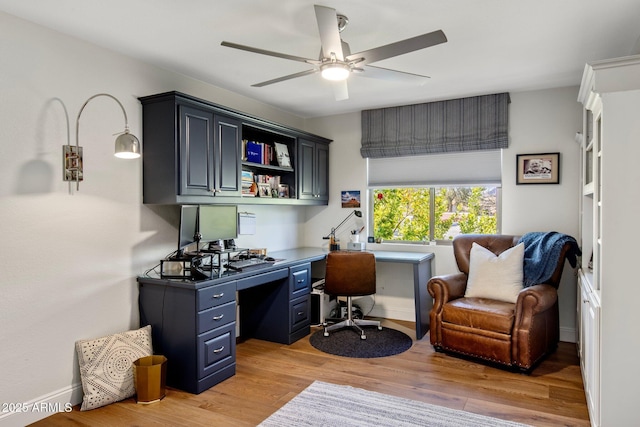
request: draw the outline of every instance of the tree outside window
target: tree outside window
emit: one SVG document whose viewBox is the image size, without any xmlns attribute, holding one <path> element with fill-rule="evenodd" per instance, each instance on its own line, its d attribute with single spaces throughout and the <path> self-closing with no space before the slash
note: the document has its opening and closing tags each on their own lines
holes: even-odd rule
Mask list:
<svg viewBox="0 0 640 427">
<path fill-rule="evenodd" d="M 378 239 L 386 240 L 409 241 L 450 240 L 458 234 L 480 233 L 485 234 L 497 233 L 497 187 L 407 187 L 405 188 L 386 188 L 372 189 L 374 236 Z"/>
</svg>

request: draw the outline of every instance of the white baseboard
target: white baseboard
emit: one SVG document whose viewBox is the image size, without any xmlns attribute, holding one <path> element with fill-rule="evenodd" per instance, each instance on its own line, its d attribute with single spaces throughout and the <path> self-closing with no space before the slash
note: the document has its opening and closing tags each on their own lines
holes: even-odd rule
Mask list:
<svg viewBox="0 0 640 427">
<path fill-rule="evenodd" d="M 560 341 L 565 342 L 576 343 L 577 341 L 576 336 L 577 332 L 575 328 L 561 327 L 560 328 Z"/>
<path fill-rule="evenodd" d="M 72 406 L 79 404 L 82 400 L 83 393 L 81 384 L 79 383 L 68 387 L 61 389 L 27 402 L 2 402 L 9 406 L 0 409 L 10 411 L 0 413 L 0 425 L 3 427 L 21 427 L 43 419 L 58 412 L 69 412 Z"/>
<path fill-rule="evenodd" d="M 415 322 L 415 314 L 413 310 L 408 310 L 404 307 L 392 307 L 376 305 L 369 314 L 369 316 L 390 319 L 409 321 Z"/>
</svg>

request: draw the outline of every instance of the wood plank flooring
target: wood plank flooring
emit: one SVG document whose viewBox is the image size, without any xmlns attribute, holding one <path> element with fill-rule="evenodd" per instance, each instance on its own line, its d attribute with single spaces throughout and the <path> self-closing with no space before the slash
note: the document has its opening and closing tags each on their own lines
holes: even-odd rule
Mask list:
<svg viewBox="0 0 640 427">
<path fill-rule="evenodd" d="M 347 385 L 536 426 L 590 426 L 575 344 L 561 342 L 557 352 L 548 358 L 530 375 L 515 373 L 435 352 L 429 342 L 429 335 L 416 342 L 412 322 L 384 320 L 382 324 L 403 331 L 414 338 L 414 344 L 407 352 L 391 357 L 368 359 L 352 359 L 325 354 L 312 347 L 307 337 L 289 346 L 252 339 L 239 343 L 237 347 L 237 370 L 235 376 L 196 396 L 174 389 L 167 389 L 167 395 L 161 402 L 148 405 L 138 405 L 133 398 L 91 411 L 80 412 L 77 406 L 72 412 L 55 414 L 33 425 L 37 426 L 255 426 L 316 380 Z"/>
</svg>

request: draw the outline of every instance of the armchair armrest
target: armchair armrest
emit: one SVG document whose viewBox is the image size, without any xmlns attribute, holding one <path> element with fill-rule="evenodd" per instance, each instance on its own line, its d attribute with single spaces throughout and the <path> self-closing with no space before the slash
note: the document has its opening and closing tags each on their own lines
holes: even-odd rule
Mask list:
<svg viewBox="0 0 640 427">
<path fill-rule="evenodd" d="M 559 317 L 557 305 L 557 289 L 551 285 L 545 284 L 539 284 L 524 289 L 520 292 L 516 303 L 514 325 L 512 336 L 513 343 L 512 348 L 512 361 L 522 369 L 529 369 L 558 343 L 559 336 Z"/>
<path fill-rule="evenodd" d="M 521 315 L 529 316 L 533 316 L 539 313 L 547 310 L 555 305 L 557 301 L 557 291 L 553 286 L 545 284 L 540 284 L 525 288 L 519 293 L 516 305 L 516 319 L 521 318 Z"/>
<path fill-rule="evenodd" d="M 463 273 L 454 273 L 454 274 L 435 276 L 428 281 L 427 288 L 429 293 L 433 299 L 433 305 L 429 314 L 430 320 L 430 339 L 431 343 L 436 349 L 442 347 L 442 335 L 441 331 L 442 319 L 442 314 L 444 306 L 448 301 L 463 297 L 466 289 L 467 281 L 467 275 Z"/>
<path fill-rule="evenodd" d="M 443 305 L 450 301 L 464 296 L 467 284 L 467 275 L 463 273 L 455 273 L 453 274 L 435 276 L 430 279 L 427 285 L 428 291 L 434 300 L 434 308 L 436 311 L 440 311 Z"/>
</svg>

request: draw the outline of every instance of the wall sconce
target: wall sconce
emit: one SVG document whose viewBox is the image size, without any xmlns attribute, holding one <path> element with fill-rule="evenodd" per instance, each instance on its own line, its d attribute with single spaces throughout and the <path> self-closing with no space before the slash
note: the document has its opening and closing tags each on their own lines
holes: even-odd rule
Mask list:
<svg viewBox="0 0 640 427">
<path fill-rule="evenodd" d="M 88 98 L 82 106 L 78 114 L 76 122 L 76 146 L 68 145 L 63 146 L 63 181 L 76 182 L 76 190 L 79 190 L 79 182 L 83 180 L 83 150 L 79 143 L 79 125 L 81 114 L 88 103 L 93 99 L 100 96 L 106 96 L 116 101 L 122 110 L 125 121 L 125 127 L 123 132 L 119 134 L 115 142 L 115 156 L 124 159 L 134 159 L 140 157 L 140 143 L 137 137 L 129 132 L 127 113 L 118 99 L 111 95 L 106 93 L 99 93 Z"/>
<path fill-rule="evenodd" d="M 322 238 L 326 240 L 330 240 L 330 249 L 331 251 L 339 249 L 339 245 L 336 241 L 335 236 L 338 229 L 348 221 L 351 217 L 355 215 L 356 217 L 361 218 L 363 213 L 359 210 L 354 210 L 339 224 L 335 227 L 332 228 L 330 234 Z"/>
</svg>

